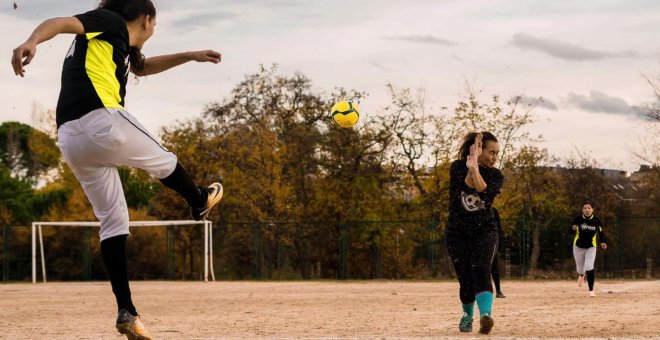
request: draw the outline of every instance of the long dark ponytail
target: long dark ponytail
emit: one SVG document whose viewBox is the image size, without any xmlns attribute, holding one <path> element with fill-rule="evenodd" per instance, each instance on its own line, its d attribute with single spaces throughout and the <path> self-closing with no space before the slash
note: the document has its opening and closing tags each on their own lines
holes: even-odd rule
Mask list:
<svg viewBox="0 0 660 340">
<path fill-rule="evenodd" d="M 153 18 L 156 14 L 155 6 L 151 0 L 101 0 L 98 7 L 118 13 L 125 21 L 130 22 L 138 18 L 142 15 L 148 15 Z M 144 63 L 145 57 L 138 48 L 130 47 L 129 52 L 129 61 L 132 69 L 139 71 L 143 70 L 145 66 Z"/>
</svg>

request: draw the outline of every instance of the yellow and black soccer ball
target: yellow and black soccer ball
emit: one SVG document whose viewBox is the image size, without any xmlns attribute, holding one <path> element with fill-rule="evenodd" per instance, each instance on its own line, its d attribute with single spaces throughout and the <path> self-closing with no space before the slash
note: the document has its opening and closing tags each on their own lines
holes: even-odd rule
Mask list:
<svg viewBox="0 0 660 340">
<path fill-rule="evenodd" d="M 358 121 L 360 116 L 360 111 L 357 105 L 350 101 L 340 101 L 333 105 L 331 112 L 331 116 L 334 122 L 343 128 L 350 128 L 354 126 Z"/>
</svg>

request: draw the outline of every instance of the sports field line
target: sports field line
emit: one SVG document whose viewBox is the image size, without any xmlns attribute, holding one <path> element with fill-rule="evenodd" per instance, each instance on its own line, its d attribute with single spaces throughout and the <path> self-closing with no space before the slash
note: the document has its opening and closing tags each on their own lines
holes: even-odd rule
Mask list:
<svg viewBox="0 0 660 340">
<path fill-rule="evenodd" d="M 601 288 L 600 291 L 604 293 L 613 293 L 617 294 L 624 293 L 630 290 L 635 289 L 643 288 L 649 286 L 660 283 L 660 280 L 655 280 L 655 281 L 636 283 L 628 284 L 624 284 L 622 288 L 618 288 L 616 284 L 604 285 L 605 287 L 610 286 L 610 285 L 614 287 L 605 288 Z"/>
</svg>

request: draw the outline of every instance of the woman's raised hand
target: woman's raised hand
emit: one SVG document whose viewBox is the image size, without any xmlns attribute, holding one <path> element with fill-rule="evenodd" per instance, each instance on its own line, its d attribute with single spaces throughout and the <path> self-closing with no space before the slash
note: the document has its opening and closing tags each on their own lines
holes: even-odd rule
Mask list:
<svg viewBox="0 0 660 340">
<path fill-rule="evenodd" d="M 27 41 L 14 49 L 11 62 L 15 75 L 19 75 L 24 78 L 25 71 L 24 66 L 28 65 L 34 57 L 36 53 L 36 43 L 31 41 Z"/>
<path fill-rule="evenodd" d="M 213 50 L 203 50 L 201 51 L 196 51 L 190 52 L 191 59 L 198 62 L 212 62 L 216 64 L 220 62 L 221 60 L 221 53 Z"/>
</svg>

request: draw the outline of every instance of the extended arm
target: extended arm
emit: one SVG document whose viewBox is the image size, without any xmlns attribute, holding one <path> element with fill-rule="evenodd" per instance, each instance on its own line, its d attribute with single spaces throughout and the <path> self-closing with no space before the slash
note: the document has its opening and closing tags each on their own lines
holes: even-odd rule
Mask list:
<svg viewBox="0 0 660 340">
<path fill-rule="evenodd" d="M 580 217 L 575 217 L 569 230 L 569 235 L 572 234 L 574 235 L 577 230 L 579 229 L 579 225 L 581 224 Z"/>
<path fill-rule="evenodd" d="M 599 235 L 598 235 L 600 239 L 600 244 L 601 246 L 604 250 L 607 249 L 607 246 L 604 233 L 603 230 L 602 225 L 600 225 L 597 230 Z"/>
<path fill-rule="evenodd" d="M 36 28 L 25 42 L 13 50 L 13 55 L 11 61 L 15 74 L 24 77 L 25 71 L 24 66 L 28 65 L 34 57 L 36 53 L 36 45 L 51 39 L 57 35 L 62 33 L 83 34 L 84 28 L 80 20 L 74 17 L 59 17 L 55 18 L 47 19 Z"/>
<path fill-rule="evenodd" d="M 145 76 L 159 73 L 180 65 L 190 61 L 219 63 L 221 60 L 221 55 L 219 52 L 211 50 L 205 50 L 201 51 L 186 52 L 150 57 L 145 59 L 145 67 L 141 70 L 131 69 L 131 71 L 138 76 Z"/>
</svg>

